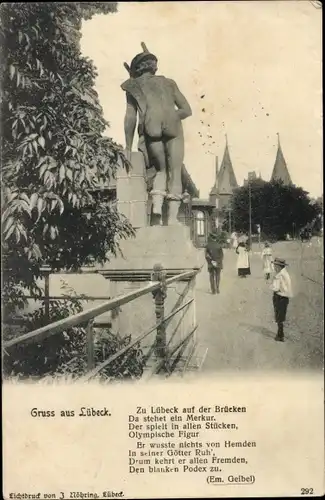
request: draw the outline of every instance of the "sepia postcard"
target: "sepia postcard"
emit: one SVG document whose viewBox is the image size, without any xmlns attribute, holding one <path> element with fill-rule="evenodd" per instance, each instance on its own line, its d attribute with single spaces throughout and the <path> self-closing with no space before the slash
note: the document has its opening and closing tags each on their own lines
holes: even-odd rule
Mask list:
<svg viewBox="0 0 325 500">
<path fill-rule="evenodd" d="M 1 93 L 1 147 L 2 349 L 3 495 L 6 500 L 310 497 L 324 495 L 324 384 L 323 299 L 322 2 L 306 0 L 251 1 L 89 2 L 3 2 L 0 7 Z"/>
</svg>

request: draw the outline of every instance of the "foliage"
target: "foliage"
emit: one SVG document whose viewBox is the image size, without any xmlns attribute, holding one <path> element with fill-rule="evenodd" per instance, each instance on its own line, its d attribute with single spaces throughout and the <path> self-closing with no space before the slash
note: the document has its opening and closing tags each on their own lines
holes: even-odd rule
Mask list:
<svg viewBox="0 0 325 500">
<path fill-rule="evenodd" d="M 4 355 L 4 372 L 5 376 L 36 377 L 51 375 L 62 375 L 81 376 L 85 373 L 87 366 L 86 342 L 87 336 L 84 327 L 80 326 L 72 328 L 43 340 L 38 344 L 19 344 Z M 143 372 L 144 360 L 142 352 L 139 346 L 135 346 L 102 371 L 101 376 L 105 378 L 140 378 Z M 96 365 L 102 362 L 130 343 L 132 339 L 130 335 L 122 337 L 108 329 L 95 330 L 94 354 Z M 63 282 L 62 288 L 65 292 L 65 300 L 60 300 L 51 301 L 50 310 L 50 323 L 82 311 L 81 300 L 75 296 L 75 292 Z M 23 316 L 25 332 L 32 331 L 47 324 L 49 320 L 45 317 L 44 309 L 41 308 Z M 4 331 L 4 339 L 8 340 L 16 335 L 14 329 L 10 328 Z"/>
<path fill-rule="evenodd" d="M 279 239 L 285 239 L 286 234 L 298 233 L 299 230 L 317 217 L 320 212 L 320 208 L 318 204 L 312 204 L 307 192 L 300 187 L 292 186 L 287 186 L 280 182 L 266 182 L 262 183 L 259 179 L 258 183 L 251 182 L 251 208 L 252 230 L 253 234 L 257 232 L 257 225 L 260 225 L 263 236 L 272 240 Z M 249 229 L 249 186 L 237 188 L 231 202 L 233 224 L 236 230 L 248 233 Z"/>
<path fill-rule="evenodd" d="M 10 296 L 6 305 L 22 307 L 24 302 L 22 288 L 28 288 L 31 294 L 40 293 L 36 281 L 41 275 L 41 266 L 46 262 L 53 270 L 76 269 L 95 260 L 102 263 L 118 251 L 118 239 L 128 237 L 134 234 L 129 222 L 118 213 L 116 205 L 101 195 L 95 196 L 94 191 L 100 182 L 107 184 L 115 174 L 118 163 L 127 164 L 120 145 L 103 135 L 107 126 L 94 86 L 96 71 L 92 61 L 82 56 L 79 42 L 82 19 L 90 19 L 94 14 L 116 12 L 116 4 L 108 2 L 61 3 L 57 2 L 7 3 L 1 5 L 0 40 L 2 66 L 1 93 L 2 140 L 1 145 L 2 169 L 2 238 L 4 292 Z"/>
</svg>

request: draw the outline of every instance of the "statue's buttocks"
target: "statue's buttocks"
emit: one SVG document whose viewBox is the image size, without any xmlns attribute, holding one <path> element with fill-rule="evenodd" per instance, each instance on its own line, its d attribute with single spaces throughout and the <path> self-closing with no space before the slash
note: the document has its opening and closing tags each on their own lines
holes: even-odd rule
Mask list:
<svg viewBox="0 0 325 500">
<path fill-rule="evenodd" d="M 174 91 L 175 85 L 173 81 L 162 76 L 151 75 L 147 73 L 135 79 L 130 79 L 122 85 L 123 90 L 127 91 L 137 102 L 141 125 L 143 126 L 143 131 L 149 138 L 156 139 L 167 139 L 176 138 L 179 134 L 181 125 L 181 121 L 175 108 L 175 93 Z"/>
</svg>

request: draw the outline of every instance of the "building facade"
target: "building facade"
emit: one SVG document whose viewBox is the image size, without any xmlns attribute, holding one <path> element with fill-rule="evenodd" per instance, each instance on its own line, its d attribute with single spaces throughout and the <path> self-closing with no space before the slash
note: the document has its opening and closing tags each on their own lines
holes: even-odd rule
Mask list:
<svg viewBox="0 0 325 500">
<path fill-rule="evenodd" d="M 217 229 L 221 229 L 225 218 L 231 219 L 231 215 L 230 204 L 234 191 L 238 186 L 229 151 L 228 141 L 226 136 L 226 143 L 222 161 L 219 170 L 218 157 L 215 158 L 215 181 L 210 191 L 208 199 L 193 198 L 191 201 L 192 237 L 194 244 L 198 247 L 206 246 L 208 235 L 211 231 Z"/>
<path fill-rule="evenodd" d="M 247 179 L 244 179 L 243 186 L 247 186 L 250 184 L 254 183 L 255 185 L 259 183 L 263 184 L 262 183 L 264 182 L 262 178 L 260 172 L 257 176 L 257 173 L 254 171 L 250 171 L 252 172 L 248 172 L 248 174 Z"/>
</svg>

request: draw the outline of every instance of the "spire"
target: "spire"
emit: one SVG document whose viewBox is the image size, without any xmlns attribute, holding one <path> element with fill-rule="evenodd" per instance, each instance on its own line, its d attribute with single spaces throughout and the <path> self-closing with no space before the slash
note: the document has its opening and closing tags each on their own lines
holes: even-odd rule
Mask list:
<svg viewBox="0 0 325 500">
<path fill-rule="evenodd" d="M 219 171 L 218 162 L 218 158 L 216 155 L 215 162 L 215 181 L 214 185 L 211 189 L 210 193 L 210 197 L 212 195 L 217 195 L 218 193 L 218 179 Z"/>
<path fill-rule="evenodd" d="M 282 150 L 280 142 L 280 138 L 279 133 L 277 133 L 278 141 L 278 146 L 275 163 L 273 169 L 272 175 L 271 177 L 271 181 L 282 181 L 284 185 L 288 185 L 292 184 L 291 178 L 288 169 Z"/>
<path fill-rule="evenodd" d="M 219 172 L 218 161 L 218 156 L 216 156 L 215 163 L 215 185 L 217 185 L 217 181 Z"/>
<path fill-rule="evenodd" d="M 218 176 L 218 189 L 220 194 L 226 194 L 231 195 L 234 189 L 238 187 L 234 171 L 230 157 L 228 143 L 228 139 L 226 134 L 226 144 L 223 158 Z"/>
</svg>

